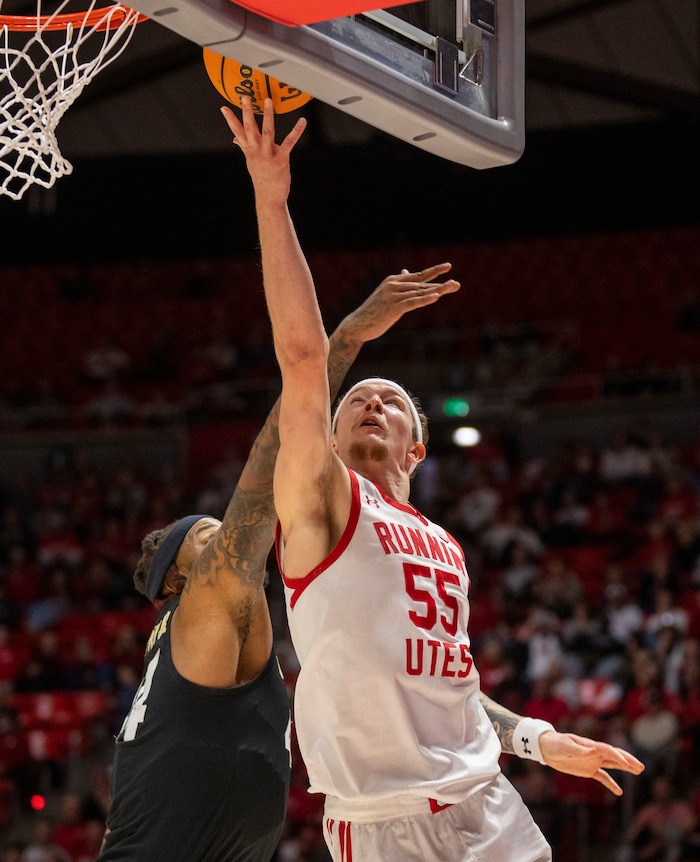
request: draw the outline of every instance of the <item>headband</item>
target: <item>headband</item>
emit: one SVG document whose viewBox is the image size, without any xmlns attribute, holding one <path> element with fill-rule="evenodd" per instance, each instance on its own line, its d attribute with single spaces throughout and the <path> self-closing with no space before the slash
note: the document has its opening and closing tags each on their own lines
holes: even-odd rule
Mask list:
<svg viewBox="0 0 700 862">
<path fill-rule="evenodd" d="M 421 421 L 416 407 L 413 400 L 403 387 L 391 380 L 379 377 L 371 377 L 360 381 L 352 386 L 339 402 L 332 417 L 331 430 L 335 434 L 339 414 L 350 395 L 360 388 L 367 385 L 382 385 L 391 389 L 404 398 L 411 413 L 417 443 L 423 443 L 423 435 Z"/>
<path fill-rule="evenodd" d="M 188 532 L 196 522 L 209 516 L 198 514 L 184 517 L 176 522 L 166 537 L 156 550 L 151 560 L 145 582 L 145 594 L 152 603 L 159 597 L 167 572 L 174 560 Z"/>
</svg>

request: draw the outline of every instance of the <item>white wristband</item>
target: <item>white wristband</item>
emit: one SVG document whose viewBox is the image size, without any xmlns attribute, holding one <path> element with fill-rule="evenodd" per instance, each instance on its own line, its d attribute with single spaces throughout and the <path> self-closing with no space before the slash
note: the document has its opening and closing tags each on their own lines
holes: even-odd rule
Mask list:
<svg viewBox="0 0 700 862">
<path fill-rule="evenodd" d="M 535 760 L 542 764 L 545 763 L 539 745 L 539 738 L 544 731 L 555 730 L 552 724 L 544 720 L 525 717 L 520 720 L 514 729 L 513 738 L 513 746 L 515 754 L 521 758 Z"/>
</svg>

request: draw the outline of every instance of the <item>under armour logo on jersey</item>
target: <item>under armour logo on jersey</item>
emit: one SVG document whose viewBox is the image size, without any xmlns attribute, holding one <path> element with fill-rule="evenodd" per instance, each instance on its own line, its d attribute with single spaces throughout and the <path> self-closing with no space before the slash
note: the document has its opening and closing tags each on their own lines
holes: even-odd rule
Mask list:
<svg viewBox="0 0 700 862">
<path fill-rule="evenodd" d="M 379 501 L 375 498 L 370 497 L 369 495 L 365 495 L 365 501 L 366 505 L 370 506 L 374 506 L 376 508 L 380 508 L 380 506 Z"/>
<path fill-rule="evenodd" d="M 529 744 L 529 738 L 525 737 L 521 737 L 521 741 L 523 745 L 524 754 L 527 755 L 531 755 L 532 753 L 528 746 Z"/>
</svg>

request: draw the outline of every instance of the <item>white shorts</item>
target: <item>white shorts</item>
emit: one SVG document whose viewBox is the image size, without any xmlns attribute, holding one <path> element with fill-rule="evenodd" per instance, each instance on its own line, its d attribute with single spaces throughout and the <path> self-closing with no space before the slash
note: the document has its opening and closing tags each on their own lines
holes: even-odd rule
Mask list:
<svg viewBox="0 0 700 862">
<path fill-rule="evenodd" d="M 334 862 L 552 862 L 551 849 L 517 791 L 501 772 L 484 788 L 460 803 L 444 806 L 432 800 L 404 796 L 391 800 L 348 805 L 337 799 L 327 798 L 324 813 L 324 836 Z"/>
</svg>

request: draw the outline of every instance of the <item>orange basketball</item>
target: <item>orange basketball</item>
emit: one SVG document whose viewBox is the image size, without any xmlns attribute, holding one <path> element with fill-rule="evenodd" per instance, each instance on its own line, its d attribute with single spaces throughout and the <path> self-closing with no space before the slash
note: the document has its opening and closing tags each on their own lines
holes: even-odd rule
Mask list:
<svg viewBox="0 0 700 862">
<path fill-rule="evenodd" d="M 262 114 L 264 98 L 271 98 L 276 113 L 286 113 L 301 107 L 309 101 L 312 96 L 269 76 L 263 72 L 204 48 L 203 55 L 205 68 L 210 79 L 220 94 L 237 107 L 241 107 L 241 96 L 247 96 L 251 98 L 254 111 Z"/>
</svg>

